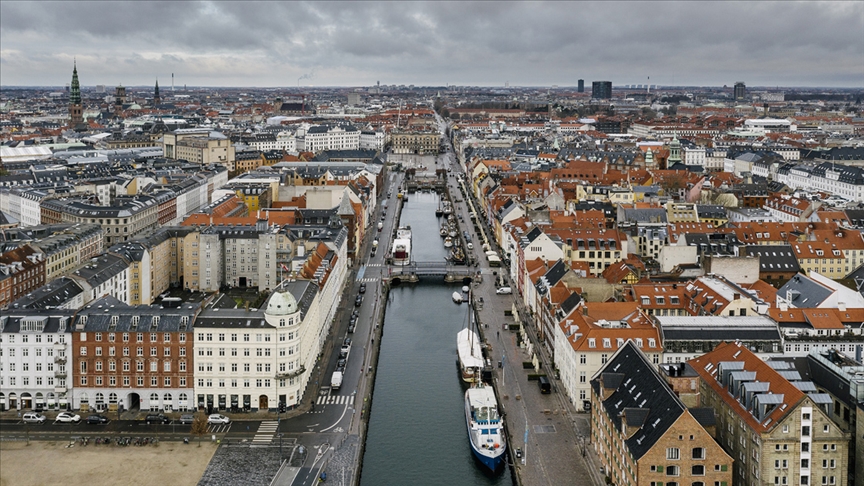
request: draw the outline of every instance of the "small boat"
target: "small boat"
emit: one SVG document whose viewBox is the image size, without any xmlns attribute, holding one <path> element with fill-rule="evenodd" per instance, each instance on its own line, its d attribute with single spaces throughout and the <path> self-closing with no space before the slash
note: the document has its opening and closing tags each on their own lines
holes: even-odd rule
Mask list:
<svg viewBox="0 0 864 486">
<path fill-rule="evenodd" d="M 439 232 L 441 237 L 443 237 L 447 236 L 448 232 L 447 228 L 444 226 L 442 226 Z"/>
<path fill-rule="evenodd" d="M 410 264 L 410 255 L 411 251 L 412 235 L 410 227 L 400 227 L 397 231 L 393 244 L 392 256 L 393 264 L 402 266 Z"/>
<path fill-rule="evenodd" d="M 452 246 L 451 250 L 448 258 L 451 264 L 457 264 L 461 265 L 465 263 L 465 256 L 464 252 L 461 247 L 457 246 Z"/>
<path fill-rule="evenodd" d="M 470 445 L 474 456 L 493 473 L 497 472 L 505 463 L 505 456 L 506 447 L 505 436 L 503 432 L 503 421 L 497 409 L 498 405 L 493 389 L 489 386 L 481 385 L 467 389 L 465 395 L 465 407 L 466 421 Z"/>
<path fill-rule="evenodd" d="M 444 245 L 445 248 L 450 248 L 453 246 L 453 242 L 451 236 L 450 238 L 449 236 L 445 238 Z"/>
<path fill-rule="evenodd" d="M 470 290 L 470 287 L 466 285 L 462 287 L 462 292 L 467 294 Z"/>
<path fill-rule="evenodd" d="M 463 298 L 461 293 L 459 292 L 455 292 L 452 294 L 452 298 L 455 303 L 460 304 L 463 302 Z"/>
<path fill-rule="evenodd" d="M 455 238 L 456 237 L 458 233 L 454 230 L 451 229 L 448 234 L 451 238 Z"/>
</svg>

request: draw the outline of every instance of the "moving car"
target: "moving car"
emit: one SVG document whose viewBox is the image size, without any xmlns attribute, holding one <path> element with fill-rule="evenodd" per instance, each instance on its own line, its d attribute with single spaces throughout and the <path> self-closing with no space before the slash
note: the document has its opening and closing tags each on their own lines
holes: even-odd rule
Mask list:
<svg viewBox="0 0 864 486">
<path fill-rule="evenodd" d="M 179 419 L 180 424 L 187 425 L 191 424 L 193 423 L 195 419 L 193 414 L 182 414 Z"/>
<path fill-rule="evenodd" d="M 219 414 L 211 414 L 208 418 L 208 424 L 229 424 L 231 419 L 226 416 Z"/>
<path fill-rule="evenodd" d="M 26 423 L 36 423 L 41 424 L 46 421 L 46 417 L 38 413 L 32 412 L 28 412 L 23 415 L 22 420 Z"/>
<path fill-rule="evenodd" d="M 149 414 L 145 417 L 145 421 L 148 425 L 151 424 L 169 424 L 172 420 L 162 414 Z"/>
<path fill-rule="evenodd" d="M 86 419 L 86 423 L 91 424 L 106 424 L 110 421 L 109 420 L 108 418 L 102 415 L 95 414 L 93 415 L 89 415 Z"/>
<path fill-rule="evenodd" d="M 68 423 L 76 423 L 80 422 L 81 418 L 79 415 L 68 412 L 62 412 L 56 416 L 55 422 Z"/>
</svg>

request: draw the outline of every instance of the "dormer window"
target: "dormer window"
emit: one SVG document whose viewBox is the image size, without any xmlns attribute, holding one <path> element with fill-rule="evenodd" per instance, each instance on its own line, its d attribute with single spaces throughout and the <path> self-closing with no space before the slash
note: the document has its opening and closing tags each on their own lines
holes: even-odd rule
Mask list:
<svg viewBox="0 0 864 486">
<path fill-rule="evenodd" d="M 596 348 L 596 342 L 595 338 L 589 338 L 588 342 L 589 348 Z"/>
</svg>

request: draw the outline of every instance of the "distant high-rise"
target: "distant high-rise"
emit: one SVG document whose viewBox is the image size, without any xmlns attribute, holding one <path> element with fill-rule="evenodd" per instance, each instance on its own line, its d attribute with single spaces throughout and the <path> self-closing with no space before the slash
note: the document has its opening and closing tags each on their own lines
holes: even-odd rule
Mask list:
<svg viewBox="0 0 864 486">
<path fill-rule="evenodd" d="M 584 79 L 579 79 L 578 81 L 578 85 L 577 92 L 582 93 L 584 93 Z"/>
<path fill-rule="evenodd" d="M 75 127 L 83 122 L 83 111 L 82 104 L 79 81 L 77 71 L 77 62 L 73 62 L 73 74 L 70 88 L 69 107 L 70 127 L 74 128 Z"/>
<path fill-rule="evenodd" d="M 738 82 L 734 83 L 734 100 L 744 100 L 746 96 L 746 87 L 744 82 Z"/>
<path fill-rule="evenodd" d="M 593 81 L 592 84 L 592 99 L 610 99 L 612 96 L 612 85 L 611 81 Z"/>
</svg>

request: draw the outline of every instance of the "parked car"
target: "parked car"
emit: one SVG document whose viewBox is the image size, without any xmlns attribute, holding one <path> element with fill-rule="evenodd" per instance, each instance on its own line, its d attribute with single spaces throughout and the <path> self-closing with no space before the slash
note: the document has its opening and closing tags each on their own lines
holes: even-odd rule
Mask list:
<svg viewBox="0 0 864 486">
<path fill-rule="evenodd" d="M 350 337 L 346 337 L 343 342 L 343 346 L 350 346 L 352 341 Z"/>
<path fill-rule="evenodd" d="M 496 294 L 501 295 L 507 295 L 512 293 L 512 291 L 511 287 L 501 287 L 496 290 Z"/>
<path fill-rule="evenodd" d="M 81 418 L 79 415 L 68 412 L 62 412 L 56 416 L 55 422 L 68 423 L 76 423 L 80 422 Z"/>
<path fill-rule="evenodd" d="M 86 423 L 91 424 L 106 424 L 110 421 L 109 420 L 108 418 L 102 415 L 95 414 L 93 415 L 89 415 L 86 419 Z"/>
<path fill-rule="evenodd" d="M 208 418 L 208 424 L 230 424 L 230 418 L 226 416 L 219 414 L 211 414 Z"/>
<path fill-rule="evenodd" d="M 343 371 L 343 373 L 345 369 L 347 364 L 347 360 L 343 358 L 337 361 L 336 370 L 337 371 Z"/>
<path fill-rule="evenodd" d="M 355 307 L 358 307 L 362 305 L 363 298 L 362 295 L 357 295 L 356 299 L 355 300 Z"/>
<path fill-rule="evenodd" d="M 148 425 L 151 424 L 169 424 L 171 421 L 171 419 L 167 417 L 160 413 L 161 414 L 149 414 L 145 417 L 145 421 Z"/>
<path fill-rule="evenodd" d="M 188 425 L 193 423 L 195 419 L 194 415 L 192 414 L 182 414 L 179 419 L 180 424 Z"/>
<path fill-rule="evenodd" d="M 361 283 L 359 289 L 359 293 L 361 293 L 362 294 L 366 292 L 366 285 L 365 283 Z"/>
<path fill-rule="evenodd" d="M 24 414 L 22 418 L 25 423 L 34 423 L 41 424 L 46 421 L 46 417 L 41 414 L 33 412 L 29 412 Z"/>
</svg>

